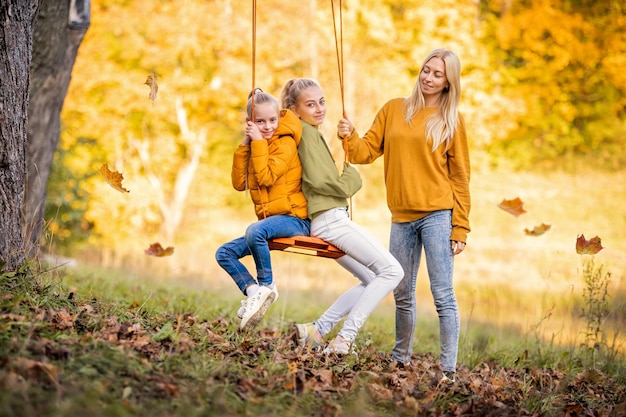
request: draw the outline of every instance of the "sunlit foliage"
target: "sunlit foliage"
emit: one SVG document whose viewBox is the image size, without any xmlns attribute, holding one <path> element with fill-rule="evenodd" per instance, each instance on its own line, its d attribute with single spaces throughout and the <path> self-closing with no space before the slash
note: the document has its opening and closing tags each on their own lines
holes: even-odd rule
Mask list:
<svg viewBox="0 0 626 417">
<path fill-rule="evenodd" d="M 221 221 L 212 210 L 225 206 L 249 208 L 249 197 L 232 191 L 230 180 L 231 155 L 241 138 L 244 102 L 252 86 L 252 12 L 250 2 L 227 0 L 147 1 L 108 0 L 93 2 L 91 26 L 79 51 L 62 117 L 63 129 L 59 152 L 53 167 L 46 218 L 54 232 L 50 239 L 78 240 L 116 252 L 130 249 L 142 254 L 142 245 L 131 241 L 168 241 L 177 246 L 191 235 L 208 235 Z M 494 160 L 527 167 L 545 160 L 556 165 L 573 156 L 589 156 L 596 165 L 618 166 L 625 158 L 621 138 L 626 132 L 626 18 L 620 1 L 580 1 L 442 0 L 435 6 L 420 1 L 344 0 L 343 31 L 345 109 L 361 133 L 368 128 L 378 108 L 389 98 L 411 94 L 424 55 L 440 46 L 455 50 L 462 60 L 462 112 L 467 122 L 470 142 L 475 151 L 488 150 Z M 258 3 L 254 84 L 277 96 L 286 80 L 292 77 L 312 77 L 322 84 L 328 104 L 324 135 L 331 139 L 342 107 L 330 2 L 318 0 L 303 3 L 270 0 Z M 101 180 L 97 171 L 106 162 L 113 171 L 123 172 L 129 195 L 117 193 Z M 381 193 L 382 177 L 377 169 L 362 169 L 370 192 Z M 152 75 L 158 78 L 158 97 L 151 102 L 145 82 Z M 343 158 L 338 141 L 328 140 L 338 162 Z"/>
</svg>

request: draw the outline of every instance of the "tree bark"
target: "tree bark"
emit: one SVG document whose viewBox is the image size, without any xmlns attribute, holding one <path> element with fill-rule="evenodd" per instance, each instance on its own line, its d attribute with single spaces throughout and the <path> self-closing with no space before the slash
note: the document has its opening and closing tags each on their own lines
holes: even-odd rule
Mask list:
<svg viewBox="0 0 626 417">
<path fill-rule="evenodd" d="M 60 132 L 60 115 L 71 77 L 71 72 L 76 59 L 78 49 L 90 24 L 90 0 L 43 0 L 34 29 L 32 61 L 30 72 L 30 101 L 27 130 L 28 145 L 27 152 L 27 175 L 23 206 L 23 230 L 27 257 L 35 257 L 39 251 L 39 244 L 44 224 L 44 215 L 47 185 L 54 154 L 58 144 Z"/>
<path fill-rule="evenodd" d="M 29 70 L 32 53 L 32 29 L 39 5 L 39 0 L 3 0 L 0 4 L 0 173 L 0 271 L 11 271 L 19 269 L 25 262 L 24 243 L 21 226 L 21 211 L 26 169 L 27 121 L 29 98 Z"/>
</svg>

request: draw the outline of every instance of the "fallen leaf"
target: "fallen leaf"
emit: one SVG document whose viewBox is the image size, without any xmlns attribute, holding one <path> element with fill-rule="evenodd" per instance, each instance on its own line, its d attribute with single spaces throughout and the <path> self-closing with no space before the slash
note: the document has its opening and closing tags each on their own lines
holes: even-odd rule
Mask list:
<svg viewBox="0 0 626 417">
<path fill-rule="evenodd" d="M 152 75 L 148 75 L 147 79 L 144 84 L 149 86 L 150 88 L 149 98 L 152 102 L 154 106 L 154 104 L 156 100 L 158 89 L 157 77 L 155 73 L 150 74 Z"/>
<path fill-rule="evenodd" d="M 51 309 L 48 313 L 50 323 L 57 329 L 66 329 L 74 327 L 74 319 L 70 313 L 66 309 L 56 310 Z"/>
<path fill-rule="evenodd" d="M 517 217 L 522 214 L 526 213 L 526 210 L 524 210 L 522 201 L 518 196 L 516 199 L 510 200 L 503 199 L 501 203 L 497 206 L 507 212 Z"/>
<path fill-rule="evenodd" d="M 108 184 L 114 189 L 123 193 L 129 193 L 130 191 L 124 188 L 121 183 L 123 179 L 123 175 L 116 171 L 110 171 L 106 163 L 101 166 L 100 172 L 103 176 Z"/>
<path fill-rule="evenodd" d="M 8 364 L 8 368 L 24 378 L 31 381 L 35 381 L 40 380 L 42 375 L 46 375 L 54 384 L 58 386 L 58 381 L 57 376 L 58 372 L 58 368 L 51 364 L 22 357 L 16 357 Z"/>
<path fill-rule="evenodd" d="M 160 243 L 156 242 L 156 243 L 151 244 L 149 248 L 145 250 L 145 253 L 152 256 L 159 257 L 171 256 L 174 252 L 174 248 L 172 247 L 167 247 L 165 250 Z"/>
<path fill-rule="evenodd" d="M 594 237 L 587 241 L 582 233 L 581 235 L 577 237 L 576 244 L 576 253 L 583 255 L 594 255 L 604 248 L 601 246 L 601 239 L 597 236 Z"/>
<path fill-rule="evenodd" d="M 524 229 L 525 235 L 532 236 L 538 236 L 542 235 L 549 230 L 550 230 L 551 226 L 544 223 L 543 222 L 540 226 L 536 226 L 531 230 L 530 230 L 526 228 Z"/>
</svg>

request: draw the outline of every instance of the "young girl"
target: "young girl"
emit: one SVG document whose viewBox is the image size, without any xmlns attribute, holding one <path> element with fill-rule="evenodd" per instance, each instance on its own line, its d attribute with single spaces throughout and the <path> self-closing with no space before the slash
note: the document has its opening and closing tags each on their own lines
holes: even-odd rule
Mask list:
<svg viewBox="0 0 626 417">
<path fill-rule="evenodd" d="M 345 164 L 343 171 L 339 173 L 325 140 L 318 129 L 325 117 L 326 105 L 322 90 L 315 81 L 308 79 L 292 79 L 283 87 L 282 98 L 283 107 L 292 110 L 302 121 L 302 138 L 298 147 L 302 168 L 302 189 L 308 202 L 308 215 L 311 220 L 311 235 L 322 239 L 344 251 L 346 255 L 336 261 L 360 279 L 361 284 L 347 291 L 315 322 L 295 325 L 299 344 L 315 348 L 322 344 L 322 339 L 347 313 L 347 317 L 337 336 L 324 348 L 324 353 L 349 354 L 357 333 L 373 310 L 399 283 L 403 275 L 402 267 L 380 243 L 368 232 L 350 220 L 347 210 L 349 198 L 359 190 L 362 184 L 360 176 L 354 167 Z"/>
<path fill-rule="evenodd" d="M 394 292 L 396 304 L 396 339 L 392 357 L 403 364 L 410 364 L 416 320 L 415 290 L 422 249 L 425 253 L 431 290 L 440 323 L 441 365 L 443 372 L 442 381 L 454 381 L 460 328 L 458 308 L 453 285 L 453 257 L 464 250 L 469 227 L 470 196 L 469 187 L 470 169 L 469 154 L 464 121 L 457 109 L 460 97 L 460 60 L 451 50 L 436 49 L 426 57 L 410 97 L 392 99 L 381 108 L 368 132 L 360 139 L 349 119 L 342 119 L 338 125 L 338 135 L 348 139 L 350 163 L 370 163 L 383 154 L 387 200 L 391 215 L 390 250 L 404 268 L 405 276 Z"/>
<path fill-rule="evenodd" d="M 231 175 L 234 188 L 239 191 L 249 190 L 259 220 L 247 227 L 245 235 L 222 245 L 216 252 L 216 261 L 233 279 L 243 294 L 247 296 L 237 314 L 241 318 L 240 329 L 247 332 L 260 322 L 267 310 L 279 295 L 273 279 L 268 239 L 310 234 L 310 223 L 307 217 L 307 202 L 301 189 L 302 168 L 298 157 L 297 146 L 301 138 L 302 127 L 297 117 L 289 110 L 280 110 L 275 98 L 257 88 L 250 94 L 247 105 L 247 119 L 245 135 L 241 144 L 235 151 Z M 252 254 L 256 266 L 257 280 L 255 280 L 239 259 Z"/>
</svg>

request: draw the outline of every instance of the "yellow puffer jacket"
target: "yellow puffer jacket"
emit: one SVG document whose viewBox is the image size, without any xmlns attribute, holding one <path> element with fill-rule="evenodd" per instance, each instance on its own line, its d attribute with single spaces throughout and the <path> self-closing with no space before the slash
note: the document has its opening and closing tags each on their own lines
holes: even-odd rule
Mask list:
<svg viewBox="0 0 626 417">
<path fill-rule="evenodd" d="M 289 110 L 284 109 L 280 111 L 281 116 L 277 129 L 273 137 L 268 140 L 253 140 L 250 145 L 241 145 L 235 150 L 231 175 L 233 187 L 240 192 L 249 189 L 255 207 L 255 211 L 259 220 L 274 215 L 282 214 L 295 216 L 303 219 L 307 217 L 307 202 L 301 190 L 302 167 L 298 155 L 297 146 L 301 139 L 302 131 L 302 126 L 298 117 Z"/>
</svg>

